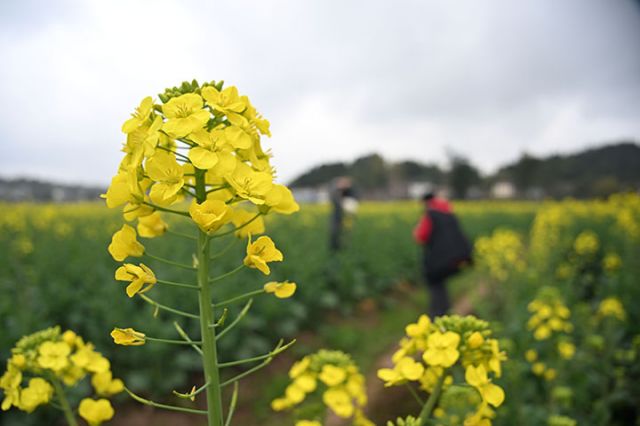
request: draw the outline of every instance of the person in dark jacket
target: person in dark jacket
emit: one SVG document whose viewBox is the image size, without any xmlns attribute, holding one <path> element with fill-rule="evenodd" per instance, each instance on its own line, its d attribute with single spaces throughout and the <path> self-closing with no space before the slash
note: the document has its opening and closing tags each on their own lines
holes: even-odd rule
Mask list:
<svg viewBox="0 0 640 426">
<path fill-rule="evenodd" d="M 471 245 L 463 233 L 457 219 L 453 213 L 451 206 L 447 201 L 436 196 L 431 192 L 422 197 L 426 205 L 426 212 L 421 218 L 414 230 L 414 237 L 417 243 L 423 245 L 423 268 L 424 278 L 428 286 L 430 294 L 430 308 L 429 313 L 432 318 L 446 314 L 450 308 L 450 302 L 446 285 L 446 280 L 460 271 L 462 266 L 471 262 Z"/>
<path fill-rule="evenodd" d="M 357 197 L 350 178 L 346 177 L 340 177 L 334 182 L 333 187 L 330 193 L 330 197 L 332 208 L 330 219 L 330 236 L 329 247 L 331 252 L 338 252 L 342 247 L 344 243 L 344 234 L 345 222 L 349 215 L 353 215 L 357 206 Z"/>
</svg>

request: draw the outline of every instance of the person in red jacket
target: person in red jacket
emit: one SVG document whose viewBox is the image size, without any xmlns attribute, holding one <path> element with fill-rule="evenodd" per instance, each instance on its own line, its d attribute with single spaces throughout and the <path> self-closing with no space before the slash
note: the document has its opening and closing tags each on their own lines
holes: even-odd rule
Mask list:
<svg viewBox="0 0 640 426">
<path fill-rule="evenodd" d="M 448 278 L 460 271 L 461 266 L 471 262 L 471 245 L 463 233 L 457 219 L 453 213 L 451 205 L 445 200 L 436 196 L 432 193 L 428 193 L 422 198 L 425 203 L 426 211 L 415 228 L 413 234 L 415 241 L 424 246 L 423 255 L 423 275 L 430 291 L 430 306 L 429 313 L 432 318 L 446 314 L 450 308 L 450 303 L 446 283 Z"/>
</svg>

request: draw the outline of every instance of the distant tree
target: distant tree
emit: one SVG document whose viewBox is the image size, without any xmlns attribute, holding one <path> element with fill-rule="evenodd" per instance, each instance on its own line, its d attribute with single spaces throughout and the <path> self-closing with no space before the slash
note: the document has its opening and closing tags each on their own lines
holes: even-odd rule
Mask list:
<svg viewBox="0 0 640 426">
<path fill-rule="evenodd" d="M 303 174 L 291 182 L 289 186 L 292 187 L 315 187 L 329 183 L 334 179 L 340 176 L 344 176 L 349 174 L 349 167 L 344 163 L 338 162 L 340 163 L 334 163 L 318 166 Z"/>
<path fill-rule="evenodd" d="M 538 184 L 538 172 L 542 161 L 526 153 L 512 166 L 511 172 L 513 179 L 513 183 L 520 193 L 526 193 L 526 191 Z"/>
<path fill-rule="evenodd" d="M 453 194 L 454 198 L 464 199 L 472 186 L 481 183 L 481 178 L 478 169 L 472 165 L 468 159 L 457 154 L 450 155 L 450 162 L 451 166 L 448 178 Z"/>
<path fill-rule="evenodd" d="M 442 183 L 444 174 L 442 170 L 437 165 L 423 164 L 413 161 L 403 161 L 392 165 L 396 176 L 407 182 L 427 181 L 436 184 Z"/>
<path fill-rule="evenodd" d="M 377 189 L 386 188 L 389 178 L 386 164 L 383 158 L 377 154 L 372 154 L 356 159 L 350 168 L 350 174 L 354 180 L 356 186 L 365 190 L 372 189 Z"/>
</svg>

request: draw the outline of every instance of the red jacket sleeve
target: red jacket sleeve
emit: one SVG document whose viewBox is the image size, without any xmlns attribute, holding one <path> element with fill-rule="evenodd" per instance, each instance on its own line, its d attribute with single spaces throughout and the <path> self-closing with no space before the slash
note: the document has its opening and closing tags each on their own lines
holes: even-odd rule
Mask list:
<svg viewBox="0 0 640 426">
<path fill-rule="evenodd" d="M 431 220 L 428 215 L 424 215 L 414 229 L 413 234 L 415 241 L 420 244 L 424 244 L 428 242 L 432 229 L 432 224 Z"/>
</svg>

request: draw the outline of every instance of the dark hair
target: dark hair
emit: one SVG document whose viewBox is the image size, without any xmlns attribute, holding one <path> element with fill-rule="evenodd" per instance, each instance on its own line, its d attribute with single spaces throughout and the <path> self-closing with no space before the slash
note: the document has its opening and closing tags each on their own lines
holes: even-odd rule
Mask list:
<svg viewBox="0 0 640 426">
<path fill-rule="evenodd" d="M 434 198 L 435 194 L 431 191 L 428 192 L 426 192 L 422 197 L 422 201 L 428 201 Z"/>
</svg>

